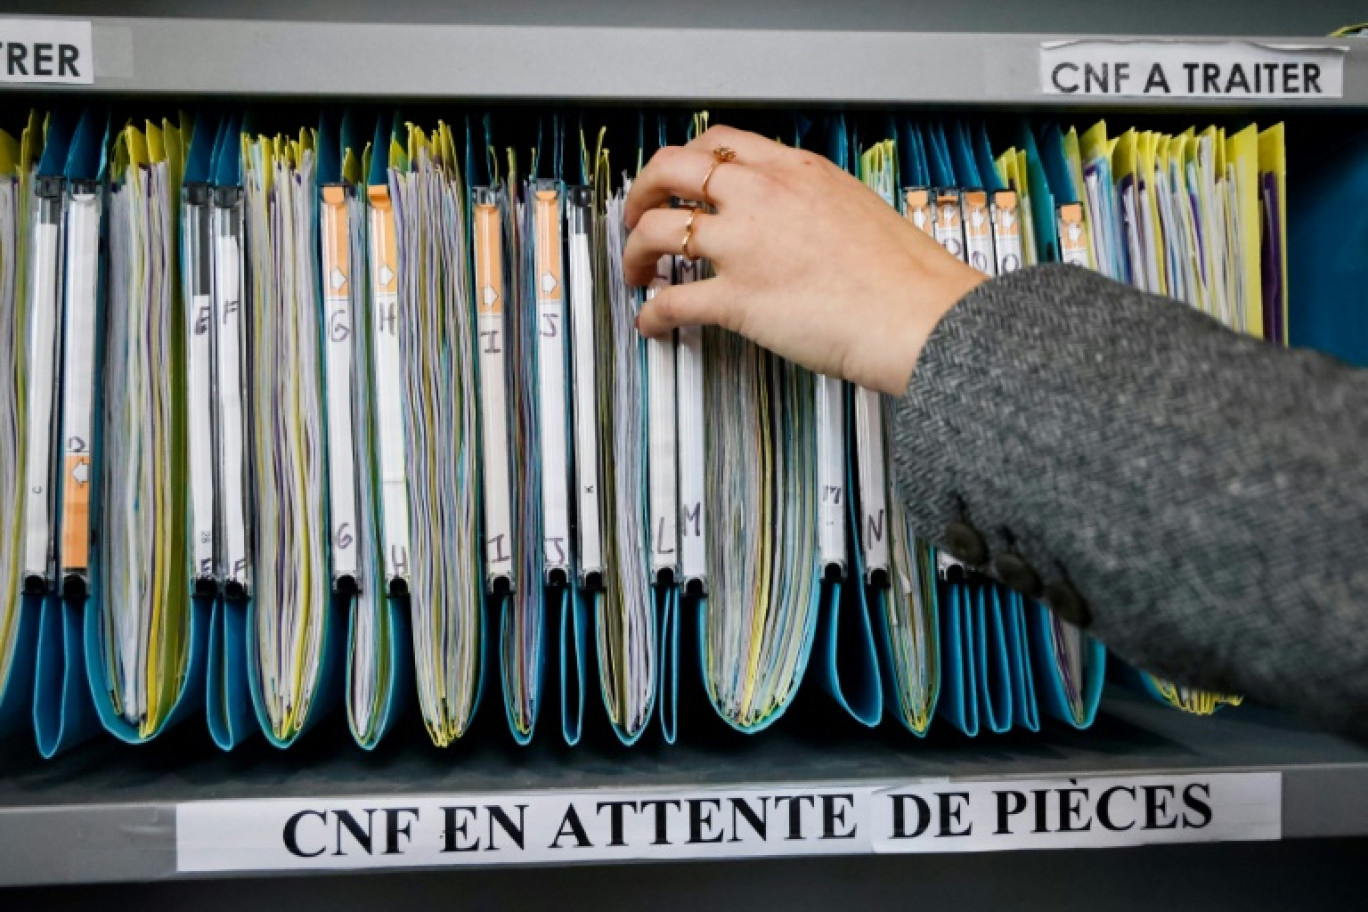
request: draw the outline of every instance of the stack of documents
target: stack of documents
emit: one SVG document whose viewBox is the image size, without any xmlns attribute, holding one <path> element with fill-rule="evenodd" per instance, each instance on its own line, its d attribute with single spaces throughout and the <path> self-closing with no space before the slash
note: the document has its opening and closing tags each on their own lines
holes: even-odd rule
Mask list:
<svg viewBox="0 0 1368 912">
<path fill-rule="evenodd" d="M 11 518 L 0 536 L 0 736 L 25 725 L 31 716 L 34 655 L 36 651 L 37 610 L 26 604 L 23 594 L 23 490 L 27 427 L 24 418 L 29 373 L 24 358 L 30 317 L 27 272 L 36 165 L 45 130 L 37 112 L 32 113 L 18 140 L 0 130 L 0 515 Z"/>
<path fill-rule="evenodd" d="M 467 268 L 466 199 L 452 128 L 441 122 L 431 134 L 415 126 L 408 127 L 405 147 L 394 137 L 388 138 L 388 198 L 374 178 L 379 169 L 373 156 L 369 192 L 374 361 L 386 575 L 392 597 L 408 595 L 419 703 L 432 742 L 442 747 L 462 736 L 473 718 L 479 690 L 484 622 L 478 515 L 479 506 L 475 334 Z M 397 250 L 397 283 L 390 291 L 392 256 Z M 379 134 L 371 156 L 382 155 Z"/>
<path fill-rule="evenodd" d="M 494 145 L 490 118 L 429 129 L 386 115 L 362 136 L 344 116 L 291 136 L 262 136 L 236 112 L 111 128 L 103 113 L 31 115 L 18 139 L 0 131 L 0 512 L 12 519 L 0 542 L 0 734 L 29 727 L 47 757 L 104 728 L 126 742 L 144 742 L 202 707 L 213 742 L 227 751 L 257 732 L 285 748 L 340 701 L 355 743 L 371 750 L 400 725 L 412 694 L 433 744 L 447 747 L 469 733 L 487 676 L 497 674 L 510 736 L 527 744 L 545 703 L 559 704 L 562 738 L 579 741 L 594 680 L 613 734 L 632 745 L 658 720 L 664 742 L 676 740 L 679 668 L 697 666 L 712 709 L 735 730 L 759 732 L 791 705 L 815 647 L 820 683 L 859 724 L 875 726 L 887 712 L 918 737 L 939 717 L 965 734 L 1039 728 L 1044 714 L 1085 729 L 1095 718 L 1108 662 L 1102 645 L 1043 607 L 916 539 L 894 479 L 890 398 L 800 369 L 723 330 L 684 326 L 670 339 L 642 340 L 634 323 L 641 306 L 669 286 L 712 279 L 709 263 L 666 254 L 646 289 L 624 281 L 626 172 L 612 170 L 603 132 L 568 143 L 559 115 L 527 119 L 530 153 Z M 992 277 L 1041 262 L 1066 261 L 1189 303 L 1236 329 L 1284 345 L 1289 337 L 1286 166 L 1282 127 L 1161 133 L 1096 125 L 1081 133 L 1046 120 L 1020 127 L 996 153 L 982 122 L 830 114 L 794 121 L 793 142 L 831 157 L 953 255 Z M 1240 700 L 1120 669 L 1154 697 L 1194 714 Z M 643 114 L 629 159 L 638 171 L 654 148 L 700 134 L 708 118 L 657 117 L 651 143 Z"/>
<path fill-rule="evenodd" d="M 192 421 L 202 421 L 197 430 L 208 436 L 206 363 L 189 372 L 186 355 L 194 327 L 183 304 L 178 251 L 181 181 L 191 126 L 163 123 L 122 129 L 114 144 L 109 205 L 110 257 L 105 345 L 98 518 L 99 562 L 94 598 L 99 617 L 99 651 L 92 655 L 92 678 L 99 667 L 103 686 L 96 690 L 96 704 L 106 725 L 118 736 L 140 741 L 158 733 L 180 703 L 183 712 L 195 702 L 184 691 L 198 695 L 203 673 L 189 674 L 193 637 L 192 587 L 196 572 L 190 532 L 200 517 L 192 517 L 188 458 Z M 68 343 L 64 367 L 68 396 L 64 417 L 64 442 L 70 447 L 80 432 L 81 411 L 72 407 L 74 384 L 88 382 L 82 362 L 94 355 L 73 336 L 78 325 L 93 333 L 95 317 L 83 315 L 75 287 L 68 288 Z M 80 556 L 63 547 L 64 592 L 71 598 L 79 587 Z M 187 379 L 198 379 L 203 385 L 192 416 Z M 207 504 L 206 528 L 212 529 L 212 508 Z M 74 530 L 64 529 L 64 541 L 72 539 Z"/>
<path fill-rule="evenodd" d="M 322 342 L 325 337 L 317 245 L 318 212 L 313 131 L 304 130 L 295 138 L 245 135 L 242 140 L 250 285 L 249 386 L 251 471 L 254 482 L 254 557 L 247 657 L 253 705 L 263 730 L 272 744 L 289 745 L 316 718 L 315 707 L 326 706 L 331 680 L 329 525 L 326 496 L 326 424 Z"/>
<path fill-rule="evenodd" d="M 597 364 L 601 442 L 605 455 L 602 503 L 605 587 L 596 615 L 597 649 L 601 689 L 609 718 L 620 738 L 629 743 L 640 737 L 655 705 L 657 685 L 657 593 L 653 586 L 648 509 L 648 452 L 645 344 L 634 327 L 640 292 L 627 286 L 623 277 L 622 256 L 626 241 L 623 211 L 628 183 L 605 198 L 600 233 L 607 251 L 602 264 L 605 301 L 595 326 L 599 357 Z"/>
<path fill-rule="evenodd" d="M 1106 122 L 1099 122 L 1076 140 L 1072 130 L 1062 142 L 1076 192 L 1081 172 L 1083 218 L 1089 232 L 1090 262 L 1103 273 L 1144 290 L 1186 301 L 1234 330 L 1286 344 L 1287 305 L 1286 282 L 1285 156 L 1282 124 L 1261 132 L 1254 125 L 1230 134 L 1218 127 L 1172 135 L 1131 129 L 1109 138 Z M 1156 698 L 1190 712 L 1207 715 L 1224 704 L 1238 704 L 1241 698 L 1181 687 L 1143 673 L 1139 681 Z"/>
<path fill-rule="evenodd" d="M 913 535 L 909 516 L 894 486 L 887 429 L 892 427 L 893 400 L 867 389 L 853 390 L 854 460 L 856 464 L 856 511 L 854 515 L 860 551 L 856 558 L 865 596 L 883 654 L 889 701 L 901 722 L 916 735 L 924 735 L 928 729 L 939 698 L 941 675 L 935 564 L 932 549 Z M 859 177 L 891 205 L 898 205 L 898 152 L 894 138 L 875 143 L 861 153 L 858 165 Z"/>
</svg>

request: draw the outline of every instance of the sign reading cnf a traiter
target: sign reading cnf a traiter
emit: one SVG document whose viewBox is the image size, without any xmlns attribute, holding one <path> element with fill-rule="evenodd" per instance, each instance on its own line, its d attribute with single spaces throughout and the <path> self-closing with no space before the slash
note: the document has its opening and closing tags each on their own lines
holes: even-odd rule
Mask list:
<svg viewBox="0 0 1368 912">
<path fill-rule="evenodd" d="M 1040 90 L 1046 95 L 1065 96 L 1172 99 L 1333 99 L 1343 97 L 1344 45 L 1288 45 L 1234 41 L 1216 42 L 1117 40 L 1072 40 L 1045 42 L 1040 46 L 1039 65 Z"/>
</svg>

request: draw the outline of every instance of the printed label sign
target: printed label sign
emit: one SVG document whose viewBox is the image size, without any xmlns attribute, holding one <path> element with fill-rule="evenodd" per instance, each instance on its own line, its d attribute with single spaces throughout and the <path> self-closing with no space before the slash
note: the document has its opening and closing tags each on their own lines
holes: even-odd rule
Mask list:
<svg viewBox="0 0 1368 912">
<path fill-rule="evenodd" d="M 94 77 L 91 25 L 90 21 L 0 18 L 0 82 L 93 85 Z"/>
<path fill-rule="evenodd" d="M 1345 47 L 1329 45 L 1283 45 L 1249 42 L 1200 42 L 1091 40 L 1045 42 L 1040 47 L 1039 72 L 1041 91 L 1047 95 L 1117 97 L 1237 99 L 1330 99 L 1342 97 Z"/>
<path fill-rule="evenodd" d="M 177 870 L 191 872 L 339 869 L 641 860 L 1097 847 L 1163 842 L 1278 839 L 1281 821 L 1281 780 L 1278 772 L 1090 779 L 955 783 L 939 780 L 897 787 L 726 788 L 326 799 L 320 798 L 193 802 L 177 805 Z"/>
<path fill-rule="evenodd" d="M 1281 773 L 1256 773 L 945 783 L 879 790 L 872 801 L 873 850 L 880 853 L 954 852 L 1023 849 L 1108 847 L 1157 843 L 1275 840 L 1281 836 Z"/>
<path fill-rule="evenodd" d="M 552 863 L 613 860 L 751 857 L 808 854 L 864 854 L 870 852 L 868 802 L 872 788 L 800 788 L 786 789 L 708 789 L 496 795 L 415 796 L 410 798 L 282 799 L 185 803 L 177 807 L 177 865 L 182 872 Z"/>
</svg>

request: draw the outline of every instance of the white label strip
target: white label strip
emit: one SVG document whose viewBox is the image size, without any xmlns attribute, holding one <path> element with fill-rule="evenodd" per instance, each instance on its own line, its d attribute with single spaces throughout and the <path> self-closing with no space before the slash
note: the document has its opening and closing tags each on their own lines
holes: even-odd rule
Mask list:
<svg viewBox="0 0 1368 912">
<path fill-rule="evenodd" d="M 497 193 L 489 188 L 476 188 L 472 193 L 475 203 L 474 227 L 477 325 L 478 335 L 481 433 L 486 583 L 492 589 L 500 579 L 511 588 L 513 581 L 513 529 L 511 511 L 511 480 L 504 301 L 504 267 L 502 214 Z"/>
<path fill-rule="evenodd" d="M 844 577 L 846 561 L 846 516 L 849 509 L 846 490 L 847 482 L 845 408 L 845 383 L 839 379 L 817 375 L 816 394 L 819 501 L 819 548 L 824 567 L 837 566 Z"/>
<path fill-rule="evenodd" d="M 590 248 L 588 207 L 576 205 L 573 209 L 569 248 L 570 300 L 572 317 L 575 460 L 578 510 L 577 514 L 579 570 L 582 576 L 603 571 L 602 542 L 599 507 L 598 405 L 595 365 L 594 306 L 592 263 Z"/>
<path fill-rule="evenodd" d="M 704 490 L 705 462 L 704 382 L 702 326 L 679 327 L 676 368 L 678 413 L 680 568 L 684 583 L 697 582 L 706 591 L 706 554 L 707 532 Z M 678 285 L 698 281 L 698 264 L 680 256 L 675 258 L 675 277 Z"/>
<path fill-rule="evenodd" d="M 1039 51 L 1039 88 L 1044 95 L 1114 97 L 1234 99 L 1331 99 L 1343 97 L 1343 67 L 1348 48 L 1342 45 L 1286 45 L 1236 41 L 1214 42 L 1173 41 L 1088 40 L 1044 42 Z"/>
<path fill-rule="evenodd" d="M 356 451 L 352 416 L 353 400 L 353 320 L 351 296 L 350 230 L 345 192 L 341 188 L 327 187 L 320 207 L 326 341 L 325 348 L 326 407 L 329 448 L 329 507 L 332 525 L 331 538 L 332 578 L 335 586 L 339 578 L 348 577 L 354 582 L 358 579 Z"/>
<path fill-rule="evenodd" d="M 72 193 L 67 201 L 66 270 L 66 311 L 63 323 L 64 367 L 61 447 L 64 455 L 61 471 L 71 473 L 62 479 L 68 490 L 86 488 L 82 502 L 89 508 L 89 487 L 92 482 L 90 461 L 93 443 L 93 393 L 95 382 L 96 305 L 99 281 L 98 261 L 100 215 L 100 197 L 91 193 Z M 89 557 L 86 547 L 76 547 L 61 569 L 79 572 L 86 571 Z M 63 518 L 89 523 L 87 517 L 67 512 Z M 88 529 L 73 533 L 88 540 Z"/>
<path fill-rule="evenodd" d="M 648 400 L 648 469 L 651 561 L 652 571 L 673 570 L 678 565 L 678 493 L 677 484 L 675 343 L 673 338 L 646 340 Z M 671 282 L 673 256 L 666 254 L 658 260 L 657 273 L 645 292 L 648 300 Z"/>
<path fill-rule="evenodd" d="M 91 85 L 94 80 L 91 22 L 63 19 L 56 20 L 0 18 L 0 82 L 42 84 Z"/>
<path fill-rule="evenodd" d="M 243 375 L 243 319 L 241 295 L 243 286 L 241 207 L 216 207 L 214 214 L 214 304 L 218 375 L 219 463 L 223 525 L 222 575 L 225 581 L 250 587 L 250 572 L 248 553 L 245 418 Z"/>
<path fill-rule="evenodd" d="M 561 195 L 555 184 L 540 183 L 533 186 L 534 264 L 536 289 L 537 327 L 538 413 L 542 452 L 541 481 L 545 573 L 561 570 L 568 580 L 570 573 L 569 467 L 567 415 L 567 363 L 565 343 L 565 316 L 562 247 L 562 218 Z"/>
<path fill-rule="evenodd" d="M 213 413 L 215 406 L 213 391 L 213 347 L 212 212 L 207 204 L 191 203 L 183 208 L 184 252 L 183 275 L 186 288 L 184 299 L 187 340 L 187 407 L 190 429 L 188 441 L 188 468 L 191 502 L 192 545 L 194 574 L 199 579 L 215 578 L 214 453 Z"/>
<path fill-rule="evenodd" d="M 23 570 L 26 576 L 51 578 L 50 557 L 54 541 L 52 512 L 55 506 L 51 489 L 52 447 L 59 314 L 60 256 L 60 203 L 50 200 L 39 200 L 40 220 L 34 227 L 31 267 L 32 294 L 30 307 L 29 366 L 29 394 L 26 437 L 27 443 L 24 521 L 25 535 Z"/>
<path fill-rule="evenodd" d="M 387 189 L 378 185 L 370 190 L 372 205 L 369 212 L 370 279 L 372 290 L 373 325 L 372 329 L 375 394 L 375 413 L 378 424 L 384 554 L 383 563 L 387 583 L 397 581 L 407 584 L 410 537 L 404 427 L 403 372 L 400 344 L 402 312 L 398 293 L 396 225 Z"/>
<path fill-rule="evenodd" d="M 870 580 L 876 571 L 887 571 L 889 564 L 889 532 L 887 518 L 887 490 L 881 400 L 880 393 L 857 387 L 854 400 L 857 449 L 857 482 L 859 486 L 859 539 L 864 557 L 866 581 Z"/>
<path fill-rule="evenodd" d="M 939 780 L 901 787 L 825 785 L 367 797 L 188 802 L 176 807 L 177 871 L 183 873 L 430 867 L 911 852 L 954 852 L 1279 839 L 1281 834 L 1281 779 L 1278 773 L 1208 774 L 957 783 Z"/>
</svg>

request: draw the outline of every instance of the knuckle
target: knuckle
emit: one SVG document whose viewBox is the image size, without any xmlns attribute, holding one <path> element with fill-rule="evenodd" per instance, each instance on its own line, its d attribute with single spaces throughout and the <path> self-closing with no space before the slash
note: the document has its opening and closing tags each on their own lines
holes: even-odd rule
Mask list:
<svg viewBox="0 0 1368 912">
<path fill-rule="evenodd" d="M 676 146 L 664 146 L 657 151 L 652 158 L 651 164 L 655 164 L 662 168 L 668 169 L 674 166 L 679 160 L 682 150 Z"/>
</svg>

